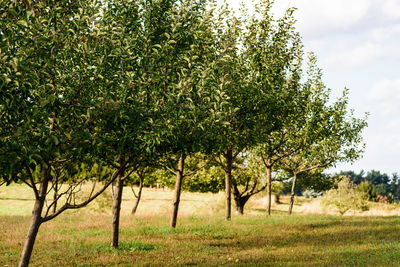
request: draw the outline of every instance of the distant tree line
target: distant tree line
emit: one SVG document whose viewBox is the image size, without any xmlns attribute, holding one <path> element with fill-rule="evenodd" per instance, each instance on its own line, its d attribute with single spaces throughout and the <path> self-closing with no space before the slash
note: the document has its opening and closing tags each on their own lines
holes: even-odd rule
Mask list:
<svg viewBox="0 0 400 267">
<path fill-rule="evenodd" d="M 400 197 L 400 178 L 398 174 L 394 173 L 390 176 L 387 174 L 376 170 L 372 170 L 365 173 L 363 170 L 358 173 L 351 171 L 342 171 L 337 175 L 348 176 L 350 180 L 358 189 L 368 193 L 370 197 L 370 200 L 376 201 L 387 202 L 399 201 Z"/>
</svg>

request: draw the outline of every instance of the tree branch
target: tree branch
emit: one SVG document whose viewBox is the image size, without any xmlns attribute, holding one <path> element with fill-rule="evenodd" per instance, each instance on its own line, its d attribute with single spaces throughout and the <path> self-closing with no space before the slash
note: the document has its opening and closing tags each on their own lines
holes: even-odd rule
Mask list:
<svg viewBox="0 0 400 267">
<path fill-rule="evenodd" d="M 71 198 L 71 193 L 67 200 L 67 201 L 59 210 L 52 214 L 44 217 L 43 219 L 42 217 L 42 222 L 46 222 L 53 219 L 59 215 L 63 212 L 69 209 L 78 209 L 84 207 L 99 196 L 102 193 L 112 184 L 121 172 L 126 165 L 126 162 L 115 171 L 111 177 L 111 178 L 97 193 L 90 197 L 85 201 L 81 203 L 71 205 L 68 200 L 72 199 Z"/>
<path fill-rule="evenodd" d="M 126 175 L 122 178 L 120 179 L 123 181 L 129 177 L 136 169 L 135 168 L 131 168 L 133 169 Z"/>
<path fill-rule="evenodd" d="M 164 167 L 169 171 L 176 176 L 177 174 L 177 172 L 165 165 L 162 167 Z"/>
<path fill-rule="evenodd" d="M 203 168 L 207 165 L 208 165 L 208 163 L 212 160 L 208 160 L 205 164 L 198 168 L 194 170 L 187 174 L 184 174 L 183 177 L 190 176 L 197 172 L 198 171 Z"/>
<path fill-rule="evenodd" d="M 25 165 L 25 168 L 28 174 L 31 184 L 31 186 L 30 186 L 33 190 L 35 195 L 36 200 L 38 200 L 40 198 L 38 189 L 37 188 L 34 182 L 33 176 L 29 167 Z M 26 181 L 22 180 L 28 185 L 29 186 L 29 185 Z"/>
<path fill-rule="evenodd" d="M 218 160 L 217 157 L 214 156 L 213 158 L 215 162 L 219 164 L 224 170 L 224 171 L 228 171 L 227 170 L 225 166 L 222 162 L 222 160 L 220 154 L 218 156 Z"/>
</svg>

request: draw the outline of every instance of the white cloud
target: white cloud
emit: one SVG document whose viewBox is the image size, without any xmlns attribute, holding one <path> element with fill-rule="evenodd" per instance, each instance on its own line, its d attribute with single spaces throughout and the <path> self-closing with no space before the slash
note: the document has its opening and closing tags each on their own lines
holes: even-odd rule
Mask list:
<svg viewBox="0 0 400 267">
<path fill-rule="evenodd" d="M 381 6 L 383 13 L 387 16 L 392 19 L 399 19 L 400 17 L 400 1 L 398 0 L 384 0 L 386 1 L 381 1 L 383 2 Z"/>
<path fill-rule="evenodd" d="M 400 78 L 398 79 L 390 79 L 392 80 L 387 79 L 379 82 L 374 85 L 368 95 L 369 100 L 377 101 L 382 102 L 389 102 L 396 101 L 395 105 L 399 104 L 396 102 L 400 100 Z M 399 108 L 400 110 L 400 105 Z"/>
<path fill-rule="evenodd" d="M 273 10 L 277 16 L 281 16 L 288 7 L 295 7 L 298 9 L 295 13 L 295 17 L 298 19 L 297 28 L 303 36 L 316 37 L 330 34 L 333 31 L 340 31 L 349 29 L 351 26 L 365 18 L 372 4 L 373 0 L 304 0 L 276 0 Z"/>
<path fill-rule="evenodd" d="M 396 134 L 396 138 L 397 142 L 400 142 L 400 138 L 398 138 L 398 133 L 400 133 L 400 119 L 394 119 L 388 122 L 385 128 L 385 129 L 392 133 L 394 133 Z"/>
<path fill-rule="evenodd" d="M 377 41 L 383 42 L 384 41 L 389 41 L 393 39 L 397 39 L 400 34 L 400 24 L 393 24 L 395 25 L 391 25 L 384 27 L 379 27 L 375 28 L 371 31 L 371 35 L 374 40 Z"/>
<path fill-rule="evenodd" d="M 338 66 L 354 67 L 363 65 L 369 62 L 377 59 L 385 55 L 386 51 L 380 44 L 375 43 L 371 42 L 366 43 L 362 44 L 353 48 L 345 48 L 335 52 L 330 55 L 327 59 L 327 64 L 331 65 Z"/>
<path fill-rule="evenodd" d="M 291 5 L 298 7 L 298 28 L 304 35 L 329 34 L 330 31 L 335 30 L 345 30 L 365 17 L 369 8 L 371 5 L 371 1 L 367 0 L 354 0 L 350 1 L 346 0 L 294 0 Z"/>
<path fill-rule="evenodd" d="M 359 68 L 365 66 L 378 60 L 382 60 L 395 61 L 400 60 L 400 24 L 395 24 L 384 27 L 379 26 L 359 34 L 355 35 L 337 35 L 333 38 L 323 38 L 324 42 L 318 42 L 314 41 L 309 43 L 325 44 L 323 47 L 316 47 L 321 51 L 327 52 L 324 62 L 327 65 L 334 67 L 345 67 L 350 68 L 355 67 Z"/>
</svg>

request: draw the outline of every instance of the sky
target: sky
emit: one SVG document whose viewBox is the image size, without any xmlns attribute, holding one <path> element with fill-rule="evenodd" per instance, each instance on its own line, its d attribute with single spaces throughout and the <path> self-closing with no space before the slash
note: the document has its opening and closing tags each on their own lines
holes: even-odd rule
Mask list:
<svg viewBox="0 0 400 267">
<path fill-rule="evenodd" d="M 323 79 L 325 83 L 332 91 L 332 97 L 339 96 L 345 87 L 350 90 L 349 106 L 355 110 L 356 117 L 363 117 L 365 112 L 369 113 L 367 129 L 362 132 L 366 148 L 363 158 L 352 164 L 338 164 L 332 171 L 346 170 L 361 171 L 377 170 L 390 174 L 396 172 L 400 173 L 400 0 L 275 0 L 273 10 L 277 18 L 282 16 L 287 7 L 296 7 L 297 29 L 302 37 L 306 51 L 312 51 L 317 55 L 319 67 L 323 69 Z M 226 0 L 234 8 L 238 8 L 240 1 Z M 251 0 L 244 0 L 247 6 L 251 6 Z"/>
</svg>

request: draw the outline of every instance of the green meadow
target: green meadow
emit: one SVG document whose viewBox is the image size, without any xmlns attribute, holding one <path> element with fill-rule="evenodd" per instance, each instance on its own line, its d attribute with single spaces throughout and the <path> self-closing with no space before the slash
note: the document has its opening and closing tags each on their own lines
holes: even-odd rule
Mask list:
<svg viewBox="0 0 400 267">
<path fill-rule="evenodd" d="M 172 191 L 157 189 L 144 189 L 143 199 L 135 216 L 130 214 L 134 199 L 131 189 L 127 187 L 123 199 L 119 249 L 111 249 L 111 224 L 109 192 L 95 203 L 79 211 L 68 212 L 41 226 L 31 260 L 30 266 L 188 266 L 192 265 L 211 266 L 400 266 L 400 218 L 395 216 L 346 216 L 301 214 L 301 203 L 295 207 L 295 213 L 290 216 L 286 214 L 287 199 L 283 197 L 282 204 L 273 206 L 272 214 L 269 218 L 264 212 L 262 199 L 256 199 L 249 203 L 244 216 L 234 214 L 231 221 L 225 221 L 223 212 L 224 204 L 223 194 L 183 193 L 177 229 L 169 228 L 169 215 L 172 199 Z M 0 266 L 17 266 L 29 223 L 33 199 L 25 185 L 14 185 L 7 187 L 0 187 Z"/>
</svg>

